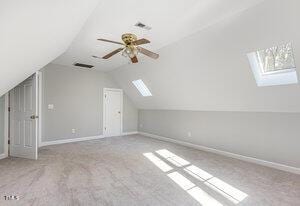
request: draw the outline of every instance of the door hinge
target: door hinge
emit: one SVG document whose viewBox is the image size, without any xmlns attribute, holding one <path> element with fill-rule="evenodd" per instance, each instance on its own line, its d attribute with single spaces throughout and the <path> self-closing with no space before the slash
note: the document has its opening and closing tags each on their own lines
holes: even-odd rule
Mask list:
<svg viewBox="0 0 300 206">
<path fill-rule="evenodd" d="M 8 112 L 10 112 L 11 111 L 11 107 L 8 107 Z"/>
<path fill-rule="evenodd" d="M 106 126 L 105 129 L 106 131 Z"/>
<path fill-rule="evenodd" d="M 105 93 L 105 97 L 106 99 L 106 95 Z"/>
<path fill-rule="evenodd" d="M 8 144 L 10 144 L 10 140 L 8 140 Z"/>
</svg>

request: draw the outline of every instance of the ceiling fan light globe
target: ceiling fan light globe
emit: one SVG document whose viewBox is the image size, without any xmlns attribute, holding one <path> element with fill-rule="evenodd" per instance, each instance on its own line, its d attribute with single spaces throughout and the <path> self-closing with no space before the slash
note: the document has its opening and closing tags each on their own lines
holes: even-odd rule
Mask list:
<svg viewBox="0 0 300 206">
<path fill-rule="evenodd" d="M 129 56 L 131 58 L 135 57 L 135 54 L 134 53 L 130 53 Z"/>
<path fill-rule="evenodd" d="M 135 46 L 132 51 L 132 53 L 136 56 L 138 54 L 138 50 Z"/>
<path fill-rule="evenodd" d="M 125 49 L 122 53 L 122 56 L 127 57 L 128 57 L 128 53 L 126 51 L 125 53 Z"/>
<path fill-rule="evenodd" d="M 130 48 L 126 48 L 125 51 L 127 54 L 130 54 L 131 52 Z"/>
</svg>

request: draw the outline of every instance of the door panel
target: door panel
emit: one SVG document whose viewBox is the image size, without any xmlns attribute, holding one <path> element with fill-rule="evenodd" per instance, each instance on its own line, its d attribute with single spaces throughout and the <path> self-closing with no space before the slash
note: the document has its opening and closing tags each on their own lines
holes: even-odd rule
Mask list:
<svg viewBox="0 0 300 206">
<path fill-rule="evenodd" d="M 25 140 L 24 146 L 26 147 L 30 147 L 34 146 L 32 144 L 32 135 L 33 137 L 32 128 L 33 128 L 32 121 L 25 120 L 25 135 L 24 140 L 25 138 L 24 142 Z"/>
<path fill-rule="evenodd" d="M 14 130 L 15 137 L 14 135 L 15 138 L 12 139 L 12 143 L 16 145 L 21 145 L 21 121 L 19 120 L 14 120 L 15 124 L 16 122 L 16 127 L 14 128 L 15 132 Z"/>
<path fill-rule="evenodd" d="M 36 118 L 37 110 L 37 104 L 36 77 L 37 76 L 33 75 L 20 84 L 11 91 L 10 100 L 11 104 L 10 123 L 10 136 L 11 140 L 10 149 L 10 155 L 16 157 L 20 157 L 32 159 L 37 159 L 37 126 L 38 122 Z"/>
<path fill-rule="evenodd" d="M 117 136 L 121 135 L 122 131 L 122 110 L 123 94 L 121 90 L 107 89 L 105 91 L 104 109 L 105 107 L 104 116 L 104 132 L 105 136 Z"/>
<path fill-rule="evenodd" d="M 25 104 L 24 108 L 25 112 L 29 112 L 33 111 L 33 107 L 32 109 L 33 104 L 33 100 L 34 100 L 32 95 L 33 89 L 32 85 L 24 85 L 25 94 L 24 99 L 25 97 Z"/>
</svg>

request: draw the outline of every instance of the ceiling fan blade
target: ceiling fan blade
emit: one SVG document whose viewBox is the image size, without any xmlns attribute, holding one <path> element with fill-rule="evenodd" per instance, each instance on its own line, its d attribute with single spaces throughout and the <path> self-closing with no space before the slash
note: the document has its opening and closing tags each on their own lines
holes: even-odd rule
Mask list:
<svg viewBox="0 0 300 206">
<path fill-rule="evenodd" d="M 132 58 L 131 59 L 132 63 L 137 63 L 138 61 L 137 57 L 135 56 Z"/>
<path fill-rule="evenodd" d="M 105 39 L 97 39 L 100 41 L 108 42 L 117 44 L 124 45 L 124 43 L 114 41 Z"/>
<path fill-rule="evenodd" d="M 150 41 L 144 38 L 142 39 L 140 39 L 132 42 L 132 44 L 136 45 L 140 45 L 150 43 Z"/>
<path fill-rule="evenodd" d="M 107 59 L 116 54 L 123 50 L 123 48 L 119 48 L 110 53 L 102 57 L 103 59 Z"/>
<path fill-rule="evenodd" d="M 141 47 L 137 47 L 140 52 L 145 55 L 151 58 L 155 59 L 159 58 L 159 54 L 157 54 Z"/>
</svg>

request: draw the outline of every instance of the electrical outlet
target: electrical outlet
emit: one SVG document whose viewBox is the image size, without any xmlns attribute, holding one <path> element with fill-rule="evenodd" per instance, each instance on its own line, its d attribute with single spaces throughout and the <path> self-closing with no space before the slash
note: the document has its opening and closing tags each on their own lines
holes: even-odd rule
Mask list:
<svg viewBox="0 0 300 206">
<path fill-rule="evenodd" d="M 187 133 L 189 138 L 190 137 L 192 136 L 192 133 L 190 132 Z"/>
<path fill-rule="evenodd" d="M 72 134 L 75 134 L 76 133 L 76 129 L 72 129 Z"/>
</svg>

